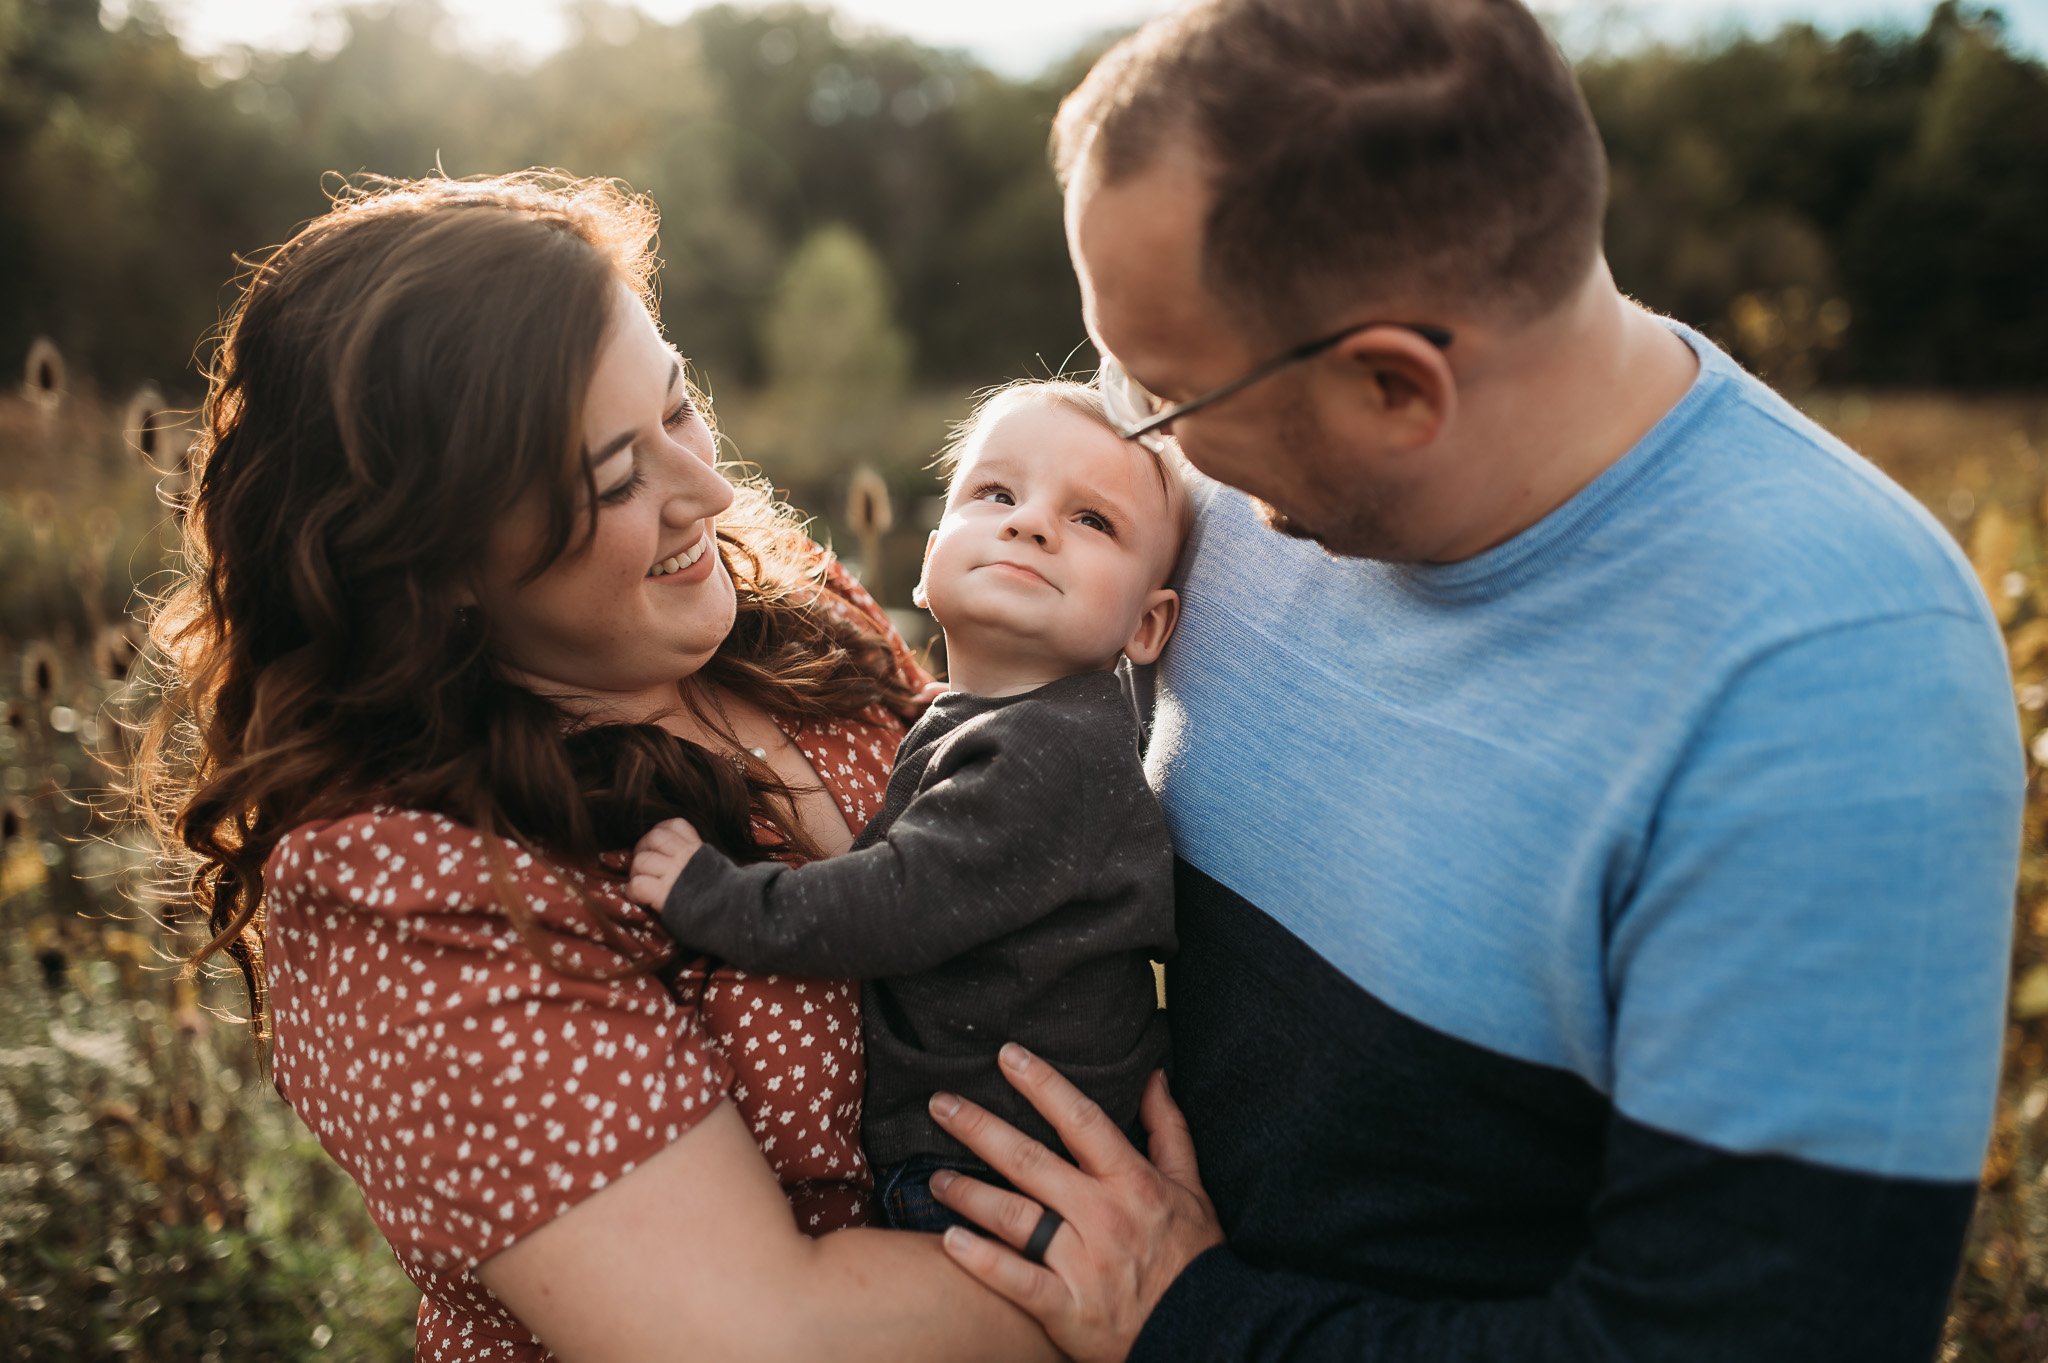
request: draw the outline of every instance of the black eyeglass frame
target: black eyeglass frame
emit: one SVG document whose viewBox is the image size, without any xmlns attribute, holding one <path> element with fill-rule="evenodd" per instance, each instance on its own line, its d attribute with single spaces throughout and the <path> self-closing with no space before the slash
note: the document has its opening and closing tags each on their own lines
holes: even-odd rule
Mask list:
<svg viewBox="0 0 2048 1363">
<path fill-rule="evenodd" d="M 1260 381 L 1292 365 L 1320 354 L 1358 333 L 1377 327 L 1391 327 L 1417 334 L 1439 350 L 1447 350 L 1455 338 L 1448 328 L 1426 323 L 1368 320 L 1295 346 L 1237 378 L 1185 402 L 1172 405 L 1133 425 L 1118 424 L 1121 437 L 1151 446 L 1147 439 L 1164 427 Z M 1102 368 L 1114 367 L 1132 387 L 1144 391 L 1112 357 L 1105 357 Z"/>
</svg>

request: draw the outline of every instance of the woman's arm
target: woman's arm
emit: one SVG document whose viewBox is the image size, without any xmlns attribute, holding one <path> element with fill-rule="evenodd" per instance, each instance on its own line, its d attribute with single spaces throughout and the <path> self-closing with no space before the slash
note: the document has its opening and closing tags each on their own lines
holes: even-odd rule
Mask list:
<svg viewBox="0 0 2048 1363">
<path fill-rule="evenodd" d="M 480 1265 L 476 1276 L 566 1363 L 653 1363 L 657 1360 L 932 1360 L 1055 1360 L 1059 1355 L 1036 1324 L 949 1262 L 935 1236 L 853 1229 L 815 1240 L 802 1236 L 753 1139 L 730 1104 L 723 1103 L 662 1152 Z"/>
</svg>

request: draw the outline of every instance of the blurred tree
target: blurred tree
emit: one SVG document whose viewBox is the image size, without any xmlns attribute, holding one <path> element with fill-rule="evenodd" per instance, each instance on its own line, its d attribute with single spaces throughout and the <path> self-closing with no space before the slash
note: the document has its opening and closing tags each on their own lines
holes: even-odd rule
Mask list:
<svg viewBox="0 0 2048 1363">
<path fill-rule="evenodd" d="M 2014 58 L 1995 12 L 1973 11 L 1945 0 L 1913 48 L 1924 82 L 1909 142 L 1893 151 L 1870 193 L 1847 218 L 1840 248 L 1842 268 L 1859 314 L 1859 369 L 1865 380 L 1930 384 L 2040 384 L 2048 367 L 2048 169 L 2048 67 Z"/>
<path fill-rule="evenodd" d="M 1855 30 L 1832 39 L 1805 25 L 1790 25 L 1768 39 L 1739 38 L 1704 50 L 1655 48 L 1582 63 L 1579 74 L 1610 151 L 1613 187 L 1608 220 L 1609 256 L 1622 286 L 1654 306 L 1702 325 L 1771 377 L 1795 385 L 1816 379 L 1975 387 L 2038 384 L 2048 369 L 2048 333 L 2038 324 L 2048 266 L 2048 68 L 2012 50 L 1997 12 L 1942 0 L 1920 34 Z"/>
<path fill-rule="evenodd" d="M 19 357 L 33 334 L 53 335 L 82 377 L 117 391 L 149 377 L 176 394 L 196 340 L 215 322 L 237 264 L 322 209 L 323 173 L 470 174 L 537 165 L 622 177 L 664 208 L 665 318 L 679 345 L 728 391 L 768 381 L 767 319 L 800 246 L 831 223 L 851 228 L 879 261 L 919 385 L 963 387 L 1057 367 L 1084 337 L 1044 146 L 1051 115 L 1093 52 L 1021 81 L 805 5 L 713 6 L 666 24 L 616 0 L 576 0 L 567 46 L 525 71 L 455 46 L 442 0 L 343 9 L 312 52 L 191 57 L 175 44 L 150 0 L 133 0 L 111 28 L 94 0 L 0 0 L 0 349 Z M 1612 154 L 1609 252 L 1622 285 L 1650 304 L 1702 325 L 1778 379 L 1990 386 L 2038 383 L 2048 368 L 2048 333 L 2039 325 L 2048 236 L 2048 68 L 2015 50 L 1995 12 L 1943 0 L 1921 31 L 1855 30 L 1834 37 L 1803 25 L 1693 48 L 1654 47 L 1599 54 L 1580 73 Z"/>
<path fill-rule="evenodd" d="M 148 376 L 169 382 L 185 367 L 195 343 L 216 317 L 219 287 L 234 269 L 233 251 L 252 249 L 278 233 L 279 199 L 307 208 L 317 203 L 317 185 L 261 104 L 214 80 L 165 33 L 153 8 L 139 5 L 119 28 L 105 28 L 93 0 L 0 0 L 0 217 L 0 346 L 19 356 L 32 334 L 48 333 L 79 360 L 80 377 L 118 388 Z"/>
<path fill-rule="evenodd" d="M 909 369 L 909 344 L 892 319 L 887 276 L 876 254 L 852 228 L 834 224 L 811 234 L 790 262 L 763 325 L 763 348 L 767 360 L 775 453 L 771 463 L 778 477 L 801 477 L 874 457 L 878 433 L 887 428 L 905 390 Z"/>
<path fill-rule="evenodd" d="M 759 204 L 740 187 L 730 131 L 732 115 L 709 76 L 703 42 L 695 27 L 657 24 L 635 9 L 601 0 L 583 0 L 571 11 L 577 33 L 567 48 L 521 82 L 499 82 L 519 90 L 520 110 L 504 110 L 509 136 L 473 168 L 480 171 L 525 164 L 562 165 L 581 173 L 614 176 L 651 195 L 661 207 L 662 311 L 671 339 L 718 384 L 756 375 L 753 351 L 758 315 L 775 281 L 784 253 L 764 226 Z"/>
<path fill-rule="evenodd" d="M 1059 196 L 1046 169 L 1045 142 L 1053 109 L 1072 81 L 1009 82 L 955 53 L 931 51 L 886 34 L 863 30 L 824 10 L 787 4 L 758 9 L 716 5 L 685 21 L 701 39 L 705 74 L 725 112 L 736 190 L 759 214 L 783 257 L 821 224 L 844 221 L 871 243 L 888 269 L 904 326 L 914 338 L 923 380 L 970 383 L 1022 372 L 1044 352 L 1062 353 L 1081 337 L 1077 299 L 1059 225 Z"/>
</svg>

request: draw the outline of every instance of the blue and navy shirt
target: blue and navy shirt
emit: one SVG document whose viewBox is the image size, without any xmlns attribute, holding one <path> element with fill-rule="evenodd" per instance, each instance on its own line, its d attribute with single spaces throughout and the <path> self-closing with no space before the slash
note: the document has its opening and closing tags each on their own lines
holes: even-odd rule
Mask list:
<svg viewBox="0 0 2048 1363">
<path fill-rule="evenodd" d="M 1424 566 L 1341 559 L 1267 531 L 1240 493 L 1210 486 L 1183 567 L 1181 628 L 1158 672 L 1149 762 L 1177 846 L 1180 953 L 1168 972 L 1177 1051 L 1173 1080 L 1229 1241 L 1188 1267 L 1149 1321 L 1133 1359 L 1599 1360 L 1924 1361 L 1934 1352 L 1993 1116 L 2024 772 L 2002 639 L 1970 569 L 1937 524 L 1902 491 L 1695 334 L 1680 328 L 1702 363 L 1690 393 L 1631 451 L 1539 524 L 1470 561 Z"/>
</svg>

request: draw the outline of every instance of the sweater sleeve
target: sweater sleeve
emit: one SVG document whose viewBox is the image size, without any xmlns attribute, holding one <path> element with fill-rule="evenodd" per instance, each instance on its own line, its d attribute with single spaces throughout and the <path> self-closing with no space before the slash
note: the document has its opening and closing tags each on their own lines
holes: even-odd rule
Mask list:
<svg viewBox="0 0 2048 1363">
<path fill-rule="evenodd" d="M 1712 1359 L 1752 1363 L 1926 1363 L 1934 1354 L 1974 1196 L 1970 1185 L 1916 1180 L 1880 1180 L 1783 1158 L 1730 1155 L 1617 1118 L 1610 1127 L 1607 1177 L 1594 1205 L 1594 1243 L 1545 1294 L 1506 1299 L 1415 1301 L 1375 1288 L 1256 1265 L 1222 1245 L 1192 1261 L 1158 1304 L 1129 1355 L 1130 1363 L 1699 1363 Z"/>
<path fill-rule="evenodd" d="M 886 978 L 923 971 L 1036 920 L 1080 895 L 1104 832 L 1093 825 L 1080 755 L 1058 726 L 1009 722 L 1021 713 L 1007 710 L 949 740 L 947 751 L 881 840 L 854 852 L 793 868 L 775 862 L 740 867 L 709 847 L 700 849 L 680 874 L 661 913 L 662 924 L 678 942 L 754 970 Z"/>
</svg>

